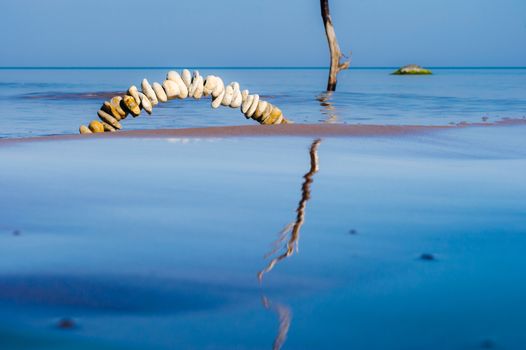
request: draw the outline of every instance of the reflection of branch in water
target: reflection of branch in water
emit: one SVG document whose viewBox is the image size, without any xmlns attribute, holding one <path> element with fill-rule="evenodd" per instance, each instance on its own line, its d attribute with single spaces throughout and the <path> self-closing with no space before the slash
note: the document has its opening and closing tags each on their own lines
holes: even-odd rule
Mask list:
<svg viewBox="0 0 526 350">
<path fill-rule="evenodd" d="M 273 345 L 273 350 L 280 350 L 284 343 L 285 343 L 290 326 L 292 318 L 292 314 L 291 309 L 287 307 L 280 304 L 273 305 L 264 295 L 262 301 L 263 305 L 267 310 L 272 309 L 276 312 L 279 318 L 279 326 L 278 333 L 275 338 Z"/>
<path fill-rule="evenodd" d="M 310 169 L 304 176 L 305 181 L 302 186 L 302 196 L 296 211 L 297 213 L 296 220 L 292 223 L 288 225 L 281 231 L 277 241 L 276 241 L 272 250 L 264 257 L 267 258 L 275 254 L 279 250 L 280 246 L 285 240 L 288 234 L 290 233 L 290 237 L 286 245 L 286 249 L 284 253 L 272 259 L 265 269 L 264 269 L 258 273 L 258 278 L 260 282 L 262 281 L 264 274 L 270 272 L 274 267 L 278 263 L 282 260 L 287 258 L 293 255 L 295 249 L 297 250 L 301 228 L 304 222 L 306 204 L 310 197 L 310 187 L 313 181 L 314 174 L 318 172 L 318 158 L 317 149 L 322 140 L 318 139 L 312 143 L 310 150 Z"/>
<path fill-rule="evenodd" d="M 331 101 L 333 94 L 333 92 L 324 92 L 318 96 L 317 99 L 320 103 L 320 104 L 323 108 L 321 111 L 322 114 L 326 116 L 324 123 L 334 123 L 338 122 L 338 117 L 335 111 L 335 107 Z"/>
</svg>

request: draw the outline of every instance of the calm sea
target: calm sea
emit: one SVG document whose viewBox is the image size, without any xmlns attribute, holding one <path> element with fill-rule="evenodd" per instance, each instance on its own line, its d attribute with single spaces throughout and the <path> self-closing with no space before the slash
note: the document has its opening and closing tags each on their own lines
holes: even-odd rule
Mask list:
<svg viewBox="0 0 526 350">
<path fill-rule="evenodd" d="M 526 316 L 526 218 L 526 125 L 456 128 L 411 135 L 312 139 L 308 137 L 156 138 L 82 138 L 68 141 L 0 143 L 0 350 L 32 350 L 313 349 L 407 350 L 480 349 L 524 349 Z M 526 69 L 437 69 L 432 77 L 395 77 L 388 69 L 354 70 L 342 74 L 338 93 L 320 98 L 327 77 L 324 70 L 203 69 L 202 74 L 214 73 L 267 97 L 297 123 L 442 124 L 525 117 L 526 113 Z M 63 70 L 0 70 L 0 137 L 77 133 L 78 125 L 92 120 L 105 97 L 147 79 L 161 81 L 167 70 Z M 125 119 L 126 129 L 194 127 L 253 124 L 237 110 L 222 108 L 212 111 L 207 100 L 170 101 L 156 109 L 154 116 Z"/>
<path fill-rule="evenodd" d="M 488 69 L 435 69 L 435 75 L 411 77 L 390 75 L 393 69 L 353 69 L 341 74 L 338 91 L 331 96 L 324 96 L 322 92 L 325 86 L 327 72 L 323 69 L 199 69 L 202 75 L 214 74 L 222 77 L 225 82 L 238 81 L 242 87 L 264 96 L 283 110 L 288 118 L 298 123 L 401 124 L 417 124 L 421 125 L 489 121 L 505 118 L 520 118 L 526 116 L 526 69 Z M 0 137 L 23 137 L 41 135 L 76 133 L 80 124 L 86 124 L 97 117 L 96 113 L 103 101 L 113 94 L 125 92 L 131 84 L 140 85 L 142 78 L 162 82 L 168 69 L 0 69 Z M 211 110 L 209 99 L 199 100 L 171 101 L 155 109 L 153 116 L 125 120 L 124 129 L 148 129 L 216 126 L 227 125 L 251 125 L 253 121 L 245 119 L 239 111 L 223 107 L 217 110 Z"/>
</svg>

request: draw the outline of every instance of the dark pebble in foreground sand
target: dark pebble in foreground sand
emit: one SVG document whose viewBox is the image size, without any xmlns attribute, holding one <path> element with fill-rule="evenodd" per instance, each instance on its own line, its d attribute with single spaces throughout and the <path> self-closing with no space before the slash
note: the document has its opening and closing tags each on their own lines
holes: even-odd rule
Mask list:
<svg viewBox="0 0 526 350">
<path fill-rule="evenodd" d="M 435 261 L 436 259 L 434 255 L 433 254 L 425 253 L 423 255 L 422 253 L 419 259 L 423 261 Z"/>
<path fill-rule="evenodd" d="M 76 328 L 76 323 L 73 319 L 69 318 L 63 318 L 59 320 L 58 319 L 57 325 L 56 323 L 57 328 L 64 330 L 70 330 Z"/>
</svg>

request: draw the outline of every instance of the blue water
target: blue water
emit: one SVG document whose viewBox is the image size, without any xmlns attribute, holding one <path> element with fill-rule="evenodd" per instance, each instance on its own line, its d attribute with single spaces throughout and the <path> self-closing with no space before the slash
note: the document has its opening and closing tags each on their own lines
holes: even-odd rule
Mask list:
<svg viewBox="0 0 526 350">
<path fill-rule="evenodd" d="M 395 349 L 523 349 L 526 342 L 526 280 L 526 219 L 526 125 L 459 128 L 402 135 L 312 139 L 307 137 L 163 138 L 113 138 L 44 142 L 0 143 L 0 350 L 105 349 Z M 290 120 L 300 123 L 390 124 L 446 125 L 464 122 L 487 122 L 526 116 L 526 69 L 437 69 L 434 76 L 412 77 L 390 76 L 390 69 L 352 70 L 341 75 L 337 93 L 322 95 L 327 71 L 316 69 L 202 69 L 201 74 L 212 73 L 234 81 L 280 106 Z M 88 123 L 106 98 L 143 79 L 162 81 L 166 69 L 0 69 L 0 138 L 76 133 L 79 125 Z M 254 124 L 235 109 L 210 109 L 209 100 L 172 101 L 157 108 L 152 117 L 127 118 L 122 125 L 128 130 Z M 64 320 L 71 320 L 71 328 L 63 330 Z"/>
<path fill-rule="evenodd" d="M 302 137 L 201 139 L 190 138 L 108 139 L 0 144 L 0 347 L 7 350 L 50 349 L 273 349 L 336 349 L 524 349 L 526 316 L 525 248 L 526 244 L 526 142 L 524 126 L 456 129 L 403 137 L 326 138 L 320 141 Z M 303 225 L 294 241 L 289 233 L 279 242 L 281 228 L 294 221 L 300 200 L 305 208 Z M 284 251 L 290 239 L 296 248 L 258 281 L 257 274 Z M 75 327 L 66 330 L 56 327 L 61 318 L 72 318 Z M 422 259 L 422 254 L 431 254 L 435 260 Z M 276 246 L 275 255 L 264 256 Z"/>
<path fill-rule="evenodd" d="M 451 123 L 493 121 L 505 118 L 522 118 L 526 116 L 526 69 L 436 69 L 433 76 L 404 77 L 388 75 L 393 69 L 357 69 L 344 72 L 340 75 L 338 91 L 324 101 L 319 100 L 326 83 L 326 69 L 201 69 L 201 75 L 213 74 L 221 76 L 225 81 L 238 81 L 242 87 L 264 96 L 282 109 L 288 118 L 299 123 L 397 124 L 446 125 Z M 143 78 L 163 82 L 167 69 L 1 69 L 0 74 L 0 137 L 20 137 L 41 135 L 77 133 L 79 126 L 97 118 L 96 112 L 108 95 L 124 93 L 131 84 L 139 86 Z M 169 101 L 156 109 L 152 117 L 129 118 L 123 123 L 126 130 L 215 126 L 228 125 L 249 125 L 255 122 L 245 119 L 239 111 L 223 107 L 217 110 L 211 110 L 209 100 L 195 101 Z"/>
</svg>

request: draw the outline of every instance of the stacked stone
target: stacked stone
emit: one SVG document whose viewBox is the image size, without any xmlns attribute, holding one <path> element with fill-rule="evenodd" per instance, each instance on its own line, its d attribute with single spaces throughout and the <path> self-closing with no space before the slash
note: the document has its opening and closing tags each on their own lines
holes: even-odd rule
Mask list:
<svg viewBox="0 0 526 350">
<path fill-rule="evenodd" d="M 113 97 L 110 101 L 105 101 L 98 112 L 100 121 L 94 120 L 87 127 L 83 125 L 79 128 L 80 134 L 90 133 L 113 132 L 122 128 L 121 121 L 130 114 L 134 117 L 140 116 L 141 110 L 145 110 L 148 114 L 152 114 L 154 108 L 159 102 L 163 103 L 173 99 L 185 99 L 189 97 L 196 99 L 211 96 L 212 100 L 211 105 L 213 109 L 223 105 L 233 108 L 240 108 L 246 118 L 251 118 L 264 125 L 281 124 L 289 123 L 284 117 L 281 110 L 268 102 L 264 101 L 256 94 L 251 95 L 248 90 L 240 91 L 240 85 L 236 82 L 225 85 L 221 78 L 211 75 L 204 78 L 196 71 L 192 74 L 186 68 L 181 75 L 175 71 L 170 71 L 162 84 L 155 82 L 151 85 L 145 78 L 142 82 L 140 92 L 134 84 L 130 87 L 125 95 Z"/>
</svg>

